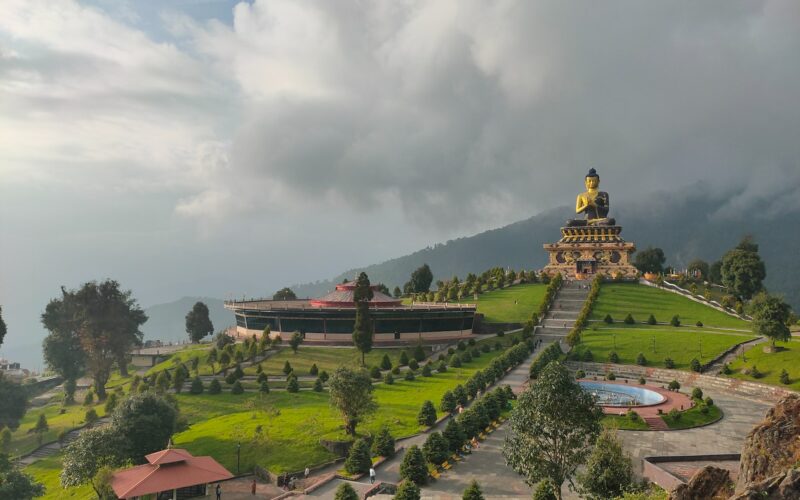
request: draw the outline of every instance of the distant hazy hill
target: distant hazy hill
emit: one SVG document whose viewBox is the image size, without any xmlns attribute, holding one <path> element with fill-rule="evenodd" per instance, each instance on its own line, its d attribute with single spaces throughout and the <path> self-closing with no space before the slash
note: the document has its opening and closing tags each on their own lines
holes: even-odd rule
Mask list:
<svg viewBox="0 0 800 500">
<path fill-rule="evenodd" d="M 644 203 L 626 206 L 612 205 L 612 214 L 624 228 L 622 235 L 626 240 L 635 242 L 640 250 L 652 245 L 663 248 L 670 264 L 683 267 L 696 257 L 712 262 L 737 243 L 744 234 L 752 234 L 760 246 L 760 253 L 767 265 L 767 286 L 773 291 L 783 293 L 796 310 L 800 309 L 800 266 L 797 261 L 800 254 L 800 220 L 797 213 L 767 216 L 757 207 L 734 214 L 719 209 L 734 195 L 710 197 L 699 188 L 696 193 L 679 195 L 654 194 Z M 462 277 L 469 272 L 480 272 L 494 266 L 531 269 L 540 269 L 546 262 L 546 255 L 541 244 L 559 239 L 559 228 L 571 214 L 571 208 L 563 207 L 499 228 L 468 237 L 453 240 L 378 264 L 346 271 L 330 280 L 292 286 L 298 296 L 316 296 L 330 289 L 344 278 L 351 278 L 361 270 L 366 271 L 373 283 L 381 282 L 392 288 L 405 282 L 413 270 L 424 263 L 430 264 L 436 279 L 444 279 L 457 275 Z"/>
<path fill-rule="evenodd" d="M 197 301 L 202 301 L 208 306 L 211 320 L 216 332 L 234 323 L 234 317 L 232 313 L 224 309 L 222 300 L 213 298 L 199 297 L 184 297 L 173 302 L 155 305 L 145 309 L 149 319 L 142 327 L 145 340 L 156 339 L 169 341 L 186 340 L 188 336 L 185 331 L 185 316 Z"/>
</svg>

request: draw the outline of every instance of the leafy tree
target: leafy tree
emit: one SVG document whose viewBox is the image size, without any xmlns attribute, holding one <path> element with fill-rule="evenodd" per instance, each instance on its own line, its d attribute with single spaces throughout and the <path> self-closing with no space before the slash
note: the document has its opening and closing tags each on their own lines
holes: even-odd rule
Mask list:
<svg viewBox="0 0 800 500">
<path fill-rule="evenodd" d="M 0 455 L 0 498 L 12 499 L 27 500 L 44 495 L 45 489 L 43 485 L 37 482 L 29 475 L 21 471 L 9 458 L 9 456 L 4 453 Z"/>
<path fill-rule="evenodd" d="M 51 301 L 42 317 L 43 325 L 51 332 L 44 340 L 42 345 L 44 358 L 49 368 L 64 378 L 65 404 L 73 404 L 76 385 L 76 380 L 83 374 L 85 365 L 85 354 L 75 325 L 77 321 L 72 318 L 64 302 L 57 302 Z"/>
<path fill-rule="evenodd" d="M 370 315 L 369 306 L 369 302 L 373 297 L 373 292 L 368 278 L 365 272 L 361 272 L 357 278 L 354 293 L 354 300 L 356 307 L 356 314 L 353 333 L 352 336 L 354 345 L 362 353 L 362 366 L 365 366 L 365 354 L 371 351 L 373 343 L 373 324 Z"/>
<path fill-rule="evenodd" d="M 766 276 L 765 266 L 758 253 L 758 245 L 749 237 L 745 237 L 735 248 L 729 251 L 723 256 L 720 270 L 722 278 L 722 284 L 739 297 L 746 300 L 751 298 L 763 289 L 762 283 Z"/>
<path fill-rule="evenodd" d="M 294 354 L 296 354 L 300 345 L 303 341 L 303 335 L 298 331 L 294 331 L 290 339 L 289 344 Z"/>
<path fill-rule="evenodd" d="M 411 278 L 409 282 L 409 292 L 414 293 L 428 292 L 430 290 L 430 286 L 433 280 L 433 275 L 430 268 L 427 263 L 412 272 Z"/>
<path fill-rule="evenodd" d="M 344 464 L 345 470 L 352 475 L 364 473 L 367 473 L 372 464 L 371 460 L 369 443 L 363 438 L 355 441 L 355 442 L 349 451 L 348 456 Z"/>
<path fill-rule="evenodd" d="M 453 389 L 453 394 L 458 404 L 462 405 L 462 406 L 466 405 L 469 399 L 466 391 L 464 387 L 460 384 Z"/>
<path fill-rule="evenodd" d="M 111 418 L 111 427 L 124 438 L 118 446 L 122 456 L 136 463 L 143 463 L 145 455 L 165 448 L 176 428 L 177 423 L 178 411 L 174 403 L 166 397 L 149 392 L 144 394 L 132 395 L 120 403 Z"/>
<path fill-rule="evenodd" d="M 557 500 L 560 496 L 560 492 L 556 494 L 557 488 L 549 478 L 541 481 L 537 484 L 532 496 L 532 500 Z"/>
<path fill-rule="evenodd" d="M 581 486 L 581 492 L 588 498 L 594 500 L 602 500 L 610 498 L 616 498 L 622 495 L 629 489 L 633 482 L 632 462 L 630 456 L 624 452 L 622 444 L 614 431 L 610 429 L 604 429 L 598 437 L 593 450 L 587 461 L 585 472 L 579 476 L 579 482 Z"/>
<path fill-rule="evenodd" d="M 116 407 L 119 401 L 118 397 L 116 392 L 109 394 L 106 400 L 104 407 L 106 414 L 111 414 Z"/>
<path fill-rule="evenodd" d="M 340 412 L 344 420 L 346 434 L 355 435 L 356 426 L 362 417 L 374 411 L 376 407 L 374 400 L 372 382 L 366 370 L 353 370 L 344 366 L 340 366 L 331 377 L 329 382 L 330 404 Z"/>
<path fill-rule="evenodd" d="M 181 393 L 186 379 L 185 375 L 184 370 L 180 369 L 176 369 L 175 374 L 172 380 L 172 384 L 174 389 L 177 394 Z"/>
<path fill-rule="evenodd" d="M 328 381 L 329 377 L 327 371 L 323 370 L 319 373 L 319 376 L 320 380 L 324 383 Z"/>
<path fill-rule="evenodd" d="M 485 500 L 481 490 L 479 485 L 476 480 L 473 480 L 468 487 L 464 492 L 462 496 L 462 500 Z"/>
<path fill-rule="evenodd" d="M 7 326 L 5 322 L 2 317 L 2 306 L 0 306 L 0 346 L 3 344 L 4 338 L 7 332 Z"/>
<path fill-rule="evenodd" d="M 360 500 L 359 496 L 349 483 L 343 481 L 336 490 L 334 500 Z"/>
<path fill-rule="evenodd" d="M 430 400 L 424 401 L 418 414 L 418 421 L 419 425 L 425 426 L 429 427 L 434 425 L 437 417 L 435 409 Z"/>
<path fill-rule="evenodd" d="M 396 500 L 420 500 L 421 496 L 421 492 L 418 485 L 411 481 L 403 481 L 399 486 L 393 499 Z"/>
<path fill-rule="evenodd" d="M 402 296 L 402 292 L 399 286 L 395 286 L 393 293 L 394 298 L 399 298 Z"/>
<path fill-rule="evenodd" d="M 84 419 L 84 422 L 89 426 L 93 425 L 99 418 L 95 409 L 91 408 L 86 411 Z"/>
<path fill-rule="evenodd" d="M 169 371 L 165 370 L 160 372 L 156 378 L 155 383 L 156 389 L 159 393 L 163 393 L 167 390 L 170 381 L 168 372 Z M 92 393 L 87 393 L 87 398 L 90 394 Z"/>
<path fill-rule="evenodd" d="M 217 349 L 223 349 L 230 345 L 235 344 L 235 339 L 224 331 L 222 331 L 217 333 L 217 334 L 214 338 L 214 343 Z"/>
<path fill-rule="evenodd" d="M 215 364 L 217 361 L 218 357 L 218 353 L 216 347 L 212 347 L 208 354 L 207 359 L 207 364 L 211 365 L 212 371 L 213 374 L 216 370 L 215 369 Z"/>
<path fill-rule="evenodd" d="M 532 486 L 549 477 L 558 488 L 568 479 L 572 485 L 572 478 L 578 466 L 586 460 L 596 437 L 600 431 L 601 410 L 596 406 L 592 396 L 575 382 L 566 368 L 557 362 L 550 362 L 542 371 L 537 378 L 519 398 L 510 418 L 511 427 L 503 448 L 503 453 L 508 464 L 525 478 L 526 483 Z M 561 498 L 559 489 L 556 497 Z"/>
<path fill-rule="evenodd" d="M 214 328 L 209 316 L 209 310 L 206 304 L 198 300 L 194 305 L 191 310 L 185 317 L 185 329 L 192 343 L 196 343 L 206 336 L 213 334 Z"/>
<path fill-rule="evenodd" d="M 424 456 L 422 452 L 417 445 L 412 445 L 408 450 L 404 456 L 400 468 L 400 478 L 419 485 L 425 484 L 427 480 L 428 472 Z"/>
<path fill-rule="evenodd" d="M 715 284 L 722 284 L 722 274 L 721 270 L 722 266 L 722 262 L 723 261 L 719 260 L 714 262 L 710 265 L 709 270 L 708 281 Z"/>
<path fill-rule="evenodd" d="M 296 300 L 297 298 L 295 293 L 291 288 L 285 287 L 276 292 L 273 296 L 273 300 Z"/>
<path fill-rule="evenodd" d="M 770 338 L 773 348 L 776 341 L 787 342 L 791 337 L 790 331 L 788 325 L 791 313 L 791 308 L 780 297 L 762 292 L 756 295 L 751 302 L 749 307 L 752 318 L 752 327 L 754 334 Z"/>
<path fill-rule="evenodd" d="M 664 271 L 663 266 L 666 260 L 663 250 L 660 248 L 648 247 L 648 248 L 637 253 L 634 260 L 634 265 L 641 273 L 649 273 L 660 274 Z"/>
<path fill-rule="evenodd" d="M 371 378 L 376 379 L 380 379 L 381 377 L 381 372 L 380 368 L 376 366 L 372 366 L 369 371 Z"/>
<path fill-rule="evenodd" d="M 38 418 L 37 422 L 34 427 L 33 431 L 37 436 L 37 441 L 40 446 L 41 444 L 44 433 L 48 431 L 49 427 L 45 414 L 41 413 Z"/>
<path fill-rule="evenodd" d="M 101 493 L 100 486 L 93 481 L 101 468 L 105 466 L 116 467 L 123 465 L 126 459 L 121 451 L 124 440 L 113 426 L 91 429 L 81 432 L 76 440 L 71 443 L 65 448 L 60 479 L 61 486 L 65 488 L 90 483 L 99 497 Z"/>
<path fill-rule="evenodd" d="M 373 442 L 372 449 L 374 456 L 391 457 L 395 455 L 395 441 L 387 426 L 383 426 Z"/>
<path fill-rule="evenodd" d="M 112 366 L 116 363 L 122 376 L 127 376 L 127 356 L 132 347 L 141 345 L 142 334 L 139 328 L 148 318 L 128 291 L 122 291 L 118 282 L 110 279 L 99 283 L 93 281 L 85 284 L 78 290 L 67 290 L 62 287 L 62 298 L 51 300 L 42 316 L 43 325 L 51 332 L 71 332 L 76 335 L 85 354 L 85 364 L 93 379 L 95 391 L 100 399 L 105 399 L 105 386 L 111 372 Z"/>
<path fill-rule="evenodd" d="M 212 395 L 220 393 L 222 388 L 220 383 L 218 379 L 214 378 L 210 383 L 209 388 L 209 394 L 213 394 Z"/>
<path fill-rule="evenodd" d="M 24 416 L 27 405 L 27 397 L 23 388 L 18 384 L 5 377 L 0 371 L 0 401 L 3 401 L 0 405 L 0 427 L 6 426 L 13 428 L 17 427 L 20 419 Z"/>
<path fill-rule="evenodd" d="M 422 450 L 424 456 L 428 462 L 435 465 L 440 465 L 450 457 L 449 444 L 439 431 L 430 433 L 423 446 Z"/>
</svg>

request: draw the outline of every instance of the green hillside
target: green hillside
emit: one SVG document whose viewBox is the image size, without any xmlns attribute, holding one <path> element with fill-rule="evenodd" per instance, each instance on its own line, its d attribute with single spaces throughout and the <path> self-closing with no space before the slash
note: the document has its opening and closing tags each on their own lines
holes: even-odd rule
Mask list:
<svg viewBox="0 0 800 500">
<path fill-rule="evenodd" d="M 652 313 L 659 323 L 668 323 L 674 315 L 678 315 L 682 324 L 686 326 L 693 326 L 700 320 L 706 328 L 711 327 L 742 330 L 750 330 L 750 324 L 747 322 L 677 294 L 652 287 L 638 284 L 621 284 L 615 283 L 602 286 L 590 320 L 601 320 L 609 313 L 616 322 L 620 322 L 630 313 L 638 323 L 645 322 Z"/>
<path fill-rule="evenodd" d="M 502 289 L 485 292 L 479 295 L 477 301 L 472 298 L 463 299 L 460 303 L 477 303 L 477 312 L 484 314 L 486 322 L 495 323 L 523 323 L 530 319 L 532 313 L 538 310 L 545 293 L 546 285 L 537 283 L 512 286 Z"/>
</svg>

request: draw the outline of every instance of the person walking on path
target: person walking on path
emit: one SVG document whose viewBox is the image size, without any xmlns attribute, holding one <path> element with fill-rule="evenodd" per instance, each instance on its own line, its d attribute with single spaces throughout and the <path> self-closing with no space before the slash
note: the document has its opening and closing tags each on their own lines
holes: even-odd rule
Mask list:
<svg viewBox="0 0 800 500">
<path fill-rule="evenodd" d="M 371 466 L 369 470 L 370 484 L 374 484 L 376 477 L 376 472 L 374 468 L 374 467 Z"/>
<path fill-rule="evenodd" d="M 252 495 L 256 495 L 256 490 L 257 486 L 256 479 L 254 478 L 251 485 L 251 493 Z"/>
<path fill-rule="evenodd" d="M 219 482 L 216 486 L 215 492 L 216 494 L 216 500 L 221 500 L 221 495 L 222 491 Z"/>
<path fill-rule="evenodd" d="M 309 467 L 306 467 L 304 473 L 304 479 L 308 479 L 309 475 L 310 475 L 310 471 Z"/>
</svg>

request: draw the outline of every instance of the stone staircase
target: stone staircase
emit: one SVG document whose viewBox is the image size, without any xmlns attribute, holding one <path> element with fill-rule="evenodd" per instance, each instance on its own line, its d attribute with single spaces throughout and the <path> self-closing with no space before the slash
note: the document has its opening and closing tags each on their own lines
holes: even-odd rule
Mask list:
<svg viewBox="0 0 800 500">
<path fill-rule="evenodd" d="M 644 416 L 643 419 L 650 429 L 655 430 L 664 431 L 668 431 L 669 427 L 660 416 Z"/>
<path fill-rule="evenodd" d="M 560 341 L 567 335 L 574 325 L 588 295 L 590 290 L 587 282 L 565 282 L 557 294 L 548 312 L 540 322 L 541 326 L 536 329 L 537 336 L 549 341 Z"/>
</svg>

